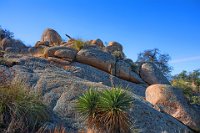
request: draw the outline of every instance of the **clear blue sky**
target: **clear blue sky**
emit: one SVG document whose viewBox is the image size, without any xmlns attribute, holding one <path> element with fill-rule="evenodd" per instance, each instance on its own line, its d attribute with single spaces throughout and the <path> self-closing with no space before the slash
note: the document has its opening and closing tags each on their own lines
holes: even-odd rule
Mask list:
<svg viewBox="0 0 200 133">
<path fill-rule="evenodd" d="M 39 40 L 44 29 L 48 27 L 52 28 L 59 32 L 62 37 L 66 39 L 64 35 L 66 33 L 74 37 L 86 39 L 94 39 L 99 38 L 106 42 L 113 41 L 117 41 L 123 44 L 126 55 L 135 61 L 139 52 L 147 49 L 158 48 L 160 49 L 162 53 L 168 53 L 172 58 L 170 65 L 174 67 L 173 75 L 184 70 L 191 71 L 200 67 L 200 0 L 0 0 L 0 25 L 5 28 L 6 28 L 15 33 L 15 37 L 20 39 L 29 45 L 34 45 L 35 42 Z"/>
</svg>

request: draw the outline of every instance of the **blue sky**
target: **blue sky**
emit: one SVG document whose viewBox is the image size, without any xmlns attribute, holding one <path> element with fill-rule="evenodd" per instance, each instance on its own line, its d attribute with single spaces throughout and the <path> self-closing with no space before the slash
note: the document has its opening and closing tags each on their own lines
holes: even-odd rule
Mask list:
<svg viewBox="0 0 200 133">
<path fill-rule="evenodd" d="M 200 68 L 200 0 L 0 0 L 0 25 L 5 28 L 6 28 L 15 33 L 15 37 L 20 39 L 29 45 L 34 45 L 35 42 L 39 40 L 44 29 L 49 27 L 54 29 L 59 32 L 62 37 L 66 39 L 64 35 L 66 33 L 76 38 L 91 39 L 99 38 L 106 42 L 113 41 L 117 41 L 123 44 L 126 55 L 135 61 L 139 52 L 149 49 L 158 48 L 163 53 L 168 53 L 172 58 L 170 65 L 174 67 L 173 74 L 179 73 L 183 70 L 191 71 Z"/>
</svg>

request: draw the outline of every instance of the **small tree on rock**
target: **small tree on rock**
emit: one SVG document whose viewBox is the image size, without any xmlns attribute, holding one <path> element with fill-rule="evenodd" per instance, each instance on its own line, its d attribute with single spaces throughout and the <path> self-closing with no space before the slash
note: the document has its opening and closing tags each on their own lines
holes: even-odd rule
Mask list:
<svg viewBox="0 0 200 133">
<path fill-rule="evenodd" d="M 155 48 L 153 49 L 145 50 L 145 51 L 138 54 L 138 58 L 137 61 L 140 62 L 153 62 L 160 70 L 166 77 L 169 77 L 172 70 L 172 69 L 171 65 L 170 67 L 168 63 L 170 59 L 170 56 L 167 54 L 161 54 L 159 49 Z"/>
</svg>

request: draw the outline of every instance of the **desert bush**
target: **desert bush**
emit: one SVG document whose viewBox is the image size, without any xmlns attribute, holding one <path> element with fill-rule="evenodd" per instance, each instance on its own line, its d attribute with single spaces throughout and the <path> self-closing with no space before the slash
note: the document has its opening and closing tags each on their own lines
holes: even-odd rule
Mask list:
<svg viewBox="0 0 200 133">
<path fill-rule="evenodd" d="M 40 97 L 36 94 L 32 92 L 26 90 L 22 85 L 16 84 L 14 85 L 4 86 L 0 86 L 0 114 L 3 118 L 0 122 L 0 127 L 4 127 L 4 131 L 7 132 L 11 132 L 16 133 L 14 132 L 27 133 L 33 131 L 38 127 L 44 122 L 48 120 L 49 120 L 49 112 L 47 108 L 42 102 Z"/>
<path fill-rule="evenodd" d="M 81 39 L 74 39 L 73 42 L 73 46 L 71 47 L 79 51 L 85 46 L 86 46 L 86 42 Z"/>
<path fill-rule="evenodd" d="M 9 31 L 10 30 L 4 29 L 0 26 L 0 39 L 7 38 L 13 38 L 14 37 L 14 33 Z"/>
<path fill-rule="evenodd" d="M 177 79 L 175 80 L 174 80 L 171 82 L 173 86 L 183 90 L 183 92 L 188 101 L 192 104 L 199 104 L 200 106 L 200 96 L 195 95 L 198 93 L 194 90 L 196 90 L 195 87 L 193 87 L 191 83 L 186 81 L 183 79 Z"/>
<path fill-rule="evenodd" d="M 131 124 L 131 122 L 129 118 L 128 111 L 130 109 L 132 102 L 132 98 L 126 91 L 119 88 L 112 88 L 114 89 L 100 91 L 96 91 L 91 89 L 81 96 L 79 98 L 77 102 L 77 109 L 78 111 L 83 117 L 87 122 L 87 125 L 89 129 L 94 129 L 100 132 L 119 133 L 126 133 L 130 132 Z"/>
<path fill-rule="evenodd" d="M 77 102 L 76 110 L 77 108 L 77 110 L 80 114 L 82 118 L 83 119 L 84 119 L 86 123 L 88 128 L 92 129 L 96 128 L 98 127 L 96 127 L 98 123 L 97 122 L 98 120 L 96 119 L 97 107 L 97 103 L 99 100 L 99 95 L 98 91 L 92 90 L 94 89 L 89 89 L 88 91 L 81 96 L 79 98 Z"/>
</svg>

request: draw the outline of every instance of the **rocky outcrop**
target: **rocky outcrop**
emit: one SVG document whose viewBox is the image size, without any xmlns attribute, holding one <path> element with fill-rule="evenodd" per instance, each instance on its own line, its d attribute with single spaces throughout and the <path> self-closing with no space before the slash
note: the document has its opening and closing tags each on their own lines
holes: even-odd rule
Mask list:
<svg viewBox="0 0 200 133">
<path fill-rule="evenodd" d="M 83 49 L 82 49 L 77 53 L 76 60 L 81 63 L 87 64 L 95 67 L 101 70 L 105 71 L 109 73 L 114 73 L 113 70 L 113 69 L 115 65 L 115 61 L 116 63 L 115 57 L 114 57 L 108 53 L 96 48 L 90 47 L 89 48 Z"/>
<path fill-rule="evenodd" d="M 195 110 L 187 101 L 184 97 L 184 96 L 181 90 L 168 85 L 155 84 L 148 87 L 146 91 L 146 100 L 150 102 L 152 104 L 156 106 L 160 109 L 160 111 L 164 112 L 174 117 L 183 123 L 188 126 L 192 129 L 200 132 L 200 113 L 196 111 Z"/>
<path fill-rule="evenodd" d="M 0 87 L 1 85 L 10 84 L 12 78 L 11 71 L 7 66 L 3 65 L 0 64 Z"/>
<path fill-rule="evenodd" d="M 99 39 L 88 42 L 91 45 L 86 45 L 79 51 L 73 49 L 74 39 L 71 39 L 67 42 L 62 42 L 60 35 L 55 30 L 47 29 L 43 34 L 42 39 L 36 43 L 35 47 L 29 48 L 30 54 L 18 54 L 15 50 L 22 51 L 23 46 L 10 44 L 10 40 L 5 40 L 3 46 L 1 42 L 0 48 L 4 50 L 1 58 L 15 60 L 14 64 L 10 65 L 0 62 L 0 85 L 20 83 L 28 89 L 41 95 L 44 102 L 52 112 L 52 121 L 47 123 L 47 127 L 50 132 L 57 123 L 61 123 L 70 132 L 76 132 L 80 129 L 85 129 L 85 123 L 76 111 L 75 105 L 77 98 L 90 88 L 94 88 L 98 90 L 109 89 L 113 87 L 119 87 L 126 90 L 133 97 L 133 103 L 129 112 L 129 117 L 133 122 L 133 129 L 139 129 L 139 132 L 146 133 L 159 133 L 163 132 L 170 133 L 194 133 L 188 127 L 196 131 L 199 131 L 199 122 L 200 118 L 198 106 L 193 106 L 189 105 L 180 92 L 168 85 L 158 85 L 148 87 L 147 82 L 149 85 L 157 83 L 169 84 L 169 82 L 156 67 L 153 63 L 135 63 L 129 59 L 125 59 L 122 45 L 116 42 L 110 42 L 108 46 L 104 47 L 103 42 Z M 146 101 L 145 98 L 145 90 L 146 92 Z M 54 46 L 56 45 L 63 45 L 61 46 Z"/>
<path fill-rule="evenodd" d="M 65 71 L 66 70 L 70 72 L 77 77 L 93 82 L 100 83 L 106 86 L 113 87 L 120 87 L 125 88 L 129 90 L 135 94 L 136 94 L 143 97 L 145 96 L 146 85 L 145 84 L 139 85 L 141 84 L 136 84 L 119 78 L 115 76 L 108 74 L 108 73 L 91 66 L 84 64 L 76 62 L 74 62 L 69 65 L 65 67 Z"/>
<path fill-rule="evenodd" d="M 125 54 L 123 52 L 123 48 L 121 44 L 117 42 L 109 42 L 108 46 L 105 48 L 105 50 L 117 58 L 122 59 L 126 58 L 125 57 Z"/>
<path fill-rule="evenodd" d="M 36 48 L 41 47 L 48 47 L 49 46 L 49 42 L 47 41 L 37 41 L 34 47 Z"/>
<path fill-rule="evenodd" d="M 41 43 L 42 42 L 48 41 L 50 46 L 56 46 L 61 44 L 62 40 L 61 36 L 54 30 L 49 28 L 47 29 L 43 32 L 41 39 Z"/>
<path fill-rule="evenodd" d="M 155 84 L 170 84 L 170 83 L 167 79 L 162 73 L 156 66 L 155 64 L 151 63 L 143 63 L 141 66 L 140 71 L 140 75 L 143 80 L 150 85 Z"/>
<path fill-rule="evenodd" d="M 19 40 L 5 38 L 1 41 L 0 46 L 3 50 L 7 50 L 5 49 L 11 47 L 11 48 L 17 50 L 15 51 L 20 51 L 22 49 L 26 48 L 25 44 L 24 44 Z"/>
<path fill-rule="evenodd" d="M 89 43 L 89 44 L 98 46 L 102 48 L 105 47 L 102 41 L 103 40 L 97 39 L 95 40 L 91 40 Z"/>
<path fill-rule="evenodd" d="M 109 42 L 108 46 L 106 48 L 107 51 L 111 53 L 115 51 L 123 51 L 123 47 L 120 43 L 116 42 Z"/>
<path fill-rule="evenodd" d="M 30 57 L 24 57 L 19 60 L 19 64 L 7 69 L 12 71 L 12 82 L 21 82 L 37 93 L 41 94 L 46 105 L 48 105 L 54 112 L 62 121 L 63 126 L 67 127 L 67 129 L 76 131 L 85 127 L 84 123 L 81 119 L 75 108 L 76 99 L 88 89 L 92 87 L 100 90 L 105 89 L 110 89 L 110 87 L 104 84 L 108 84 L 103 82 L 108 79 L 102 80 L 101 79 L 102 83 L 96 81 L 109 75 L 108 73 L 99 70 L 90 66 L 89 67 L 79 63 L 72 63 L 72 65 L 68 65 L 74 67 L 74 70 L 67 69 L 67 70 L 56 66 L 45 59 Z M 185 133 L 192 132 L 188 128 L 178 121 L 167 115 L 156 110 L 152 108 L 152 106 L 141 97 L 130 92 L 133 98 L 133 105 L 130 111 L 130 116 L 133 120 L 135 128 L 140 130 L 140 132 L 147 132 L 152 133 L 163 132 L 174 133 L 178 132 Z M 101 75 L 94 75 L 97 76 L 102 76 L 95 79 L 91 77 L 93 72 L 101 73 Z M 129 82 L 129 84 L 133 84 L 134 87 L 130 89 L 137 89 L 138 85 Z M 127 82 L 117 78 L 115 83 L 122 82 Z M 80 73 L 79 77 L 76 73 Z M 88 73 L 85 72 L 88 71 Z"/>
<path fill-rule="evenodd" d="M 116 76 L 129 81 L 136 83 L 144 83 L 144 81 L 134 72 L 133 72 L 130 64 L 125 62 L 126 61 L 120 60 L 116 62 L 116 69 L 115 67 L 116 71 L 115 74 Z"/>
<path fill-rule="evenodd" d="M 77 52 L 75 49 L 69 48 L 65 46 L 56 46 L 52 47 L 45 49 L 44 54 L 45 57 L 55 57 L 60 58 L 67 61 L 73 61 L 75 59 Z"/>
</svg>

